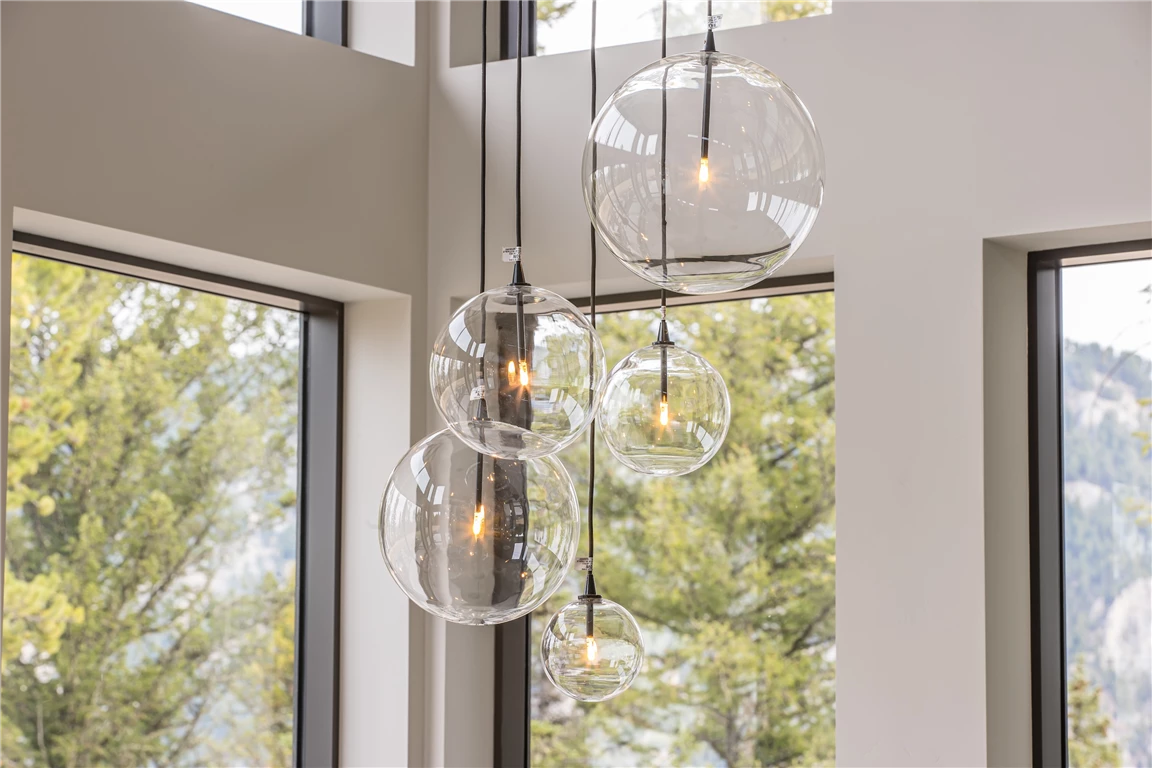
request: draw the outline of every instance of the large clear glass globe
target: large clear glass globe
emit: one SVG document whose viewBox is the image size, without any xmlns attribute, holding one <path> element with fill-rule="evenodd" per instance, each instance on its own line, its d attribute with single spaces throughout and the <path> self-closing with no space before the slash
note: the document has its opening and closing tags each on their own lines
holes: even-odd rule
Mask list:
<svg viewBox="0 0 1152 768">
<path fill-rule="evenodd" d="M 445 429 L 418 442 L 399 462 L 387 484 L 380 511 L 379 534 L 384 559 L 396 583 L 421 609 L 457 624 L 478 625 L 500 624 L 527 614 L 553 594 L 562 583 L 576 553 L 580 532 L 580 513 L 575 487 L 561 462 L 555 457 L 526 460 L 499 459 L 476 452 Z"/>
<path fill-rule="evenodd" d="M 503 458 L 537 458 L 557 452 L 578 439 L 595 416 L 606 373 L 603 346 L 594 328 L 580 311 L 560 295 L 534 286 L 507 285 L 479 294 L 461 307 L 436 338 L 430 362 L 430 384 L 435 405 L 451 430 L 476 450 Z"/>
<path fill-rule="evenodd" d="M 730 400 L 723 377 L 710 363 L 698 354 L 674 345 L 656 343 L 631 353 L 614 368 L 607 383 L 599 417 L 599 430 L 614 456 L 629 468 L 641 473 L 660 476 L 685 475 L 703 466 L 718 452 L 724 441 L 730 425 Z"/>
<path fill-rule="evenodd" d="M 613 698 L 628 689 L 641 671 L 644 658 L 644 644 L 641 631 L 632 615 L 623 607 L 606 599 L 595 597 L 579 599 L 566 605 L 551 619 L 544 632 L 541 647 L 542 662 L 546 676 L 559 690 L 574 699 L 586 702 L 600 702 Z"/>
<path fill-rule="evenodd" d="M 746 59 L 726 54 L 698 52 L 672 56 L 651 64 L 630 77 L 609 98 L 594 121 L 584 152 L 582 181 L 587 210 L 599 235 L 625 266 L 653 284 L 679 293 L 710 294 L 747 288 L 776 271 L 799 247 L 812 227 L 822 204 L 825 154 L 812 117 L 795 93 L 773 73 Z M 662 206 L 661 178 L 667 178 L 666 206 Z"/>
</svg>

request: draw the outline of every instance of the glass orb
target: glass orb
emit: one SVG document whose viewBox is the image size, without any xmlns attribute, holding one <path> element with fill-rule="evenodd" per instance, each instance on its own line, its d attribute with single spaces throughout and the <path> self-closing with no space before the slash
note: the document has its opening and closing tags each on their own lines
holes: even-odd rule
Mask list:
<svg viewBox="0 0 1152 768">
<path fill-rule="evenodd" d="M 527 614 L 553 594 L 562 583 L 575 555 L 580 533 L 580 513 L 575 487 L 562 463 L 555 457 L 526 460 L 504 460 L 478 453 L 444 429 L 417 443 L 399 462 L 387 484 L 380 511 L 379 532 L 383 556 L 396 583 L 421 608 L 448 621 L 469 625 L 500 624 Z"/>
<path fill-rule="evenodd" d="M 757 283 L 779 268 L 804 241 L 821 207 L 824 179 L 824 154 L 812 117 L 795 93 L 777 76 L 752 61 L 726 54 L 697 52 L 671 56 L 647 66 L 625 81 L 609 98 L 594 121 L 584 151 L 582 180 L 587 211 L 599 235 L 626 267 L 657 286 L 687 294 L 710 294 L 742 289 Z M 667 170 L 666 235 L 662 233 L 661 162 Z M 667 130 L 662 130 L 662 98 L 667 94 Z"/>
<path fill-rule="evenodd" d="M 630 687 L 642 668 L 644 657 L 644 644 L 641 631 L 632 615 L 623 607 L 606 599 L 594 597 L 579 599 L 566 605 L 552 617 L 543 634 L 541 653 L 545 675 L 560 691 L 577 700 L 587 702 L 601 702 L 615 697 Z"/>
<path fill-rule="evenodd" d="M 613 454 L 625 465 L 640 473 L 661 476 L 685 475 L 704 465 L 717 453 L 724 441 L 730 425 L 730 400 L 723 377 L 710 363 L 698 354 L 673 345 L 656 343 L 631 353 L 614 368 L 607 383 L 599 419 L 600 431 Z"/>
<path fill-rule="evenodd" d="M 557 452 L 576 440 L 594 419 L 606 373 L 603 346 L 594 328 L 579 310 L 559 295 L 539 287 L 507 285 L 484 292 L 460 307 L 436 338 L 430 362 L 430 382 L 434 402 L 449 427 L 466 443 L 479 451 L 503 458 L 537 458 Z"/>
</svg>

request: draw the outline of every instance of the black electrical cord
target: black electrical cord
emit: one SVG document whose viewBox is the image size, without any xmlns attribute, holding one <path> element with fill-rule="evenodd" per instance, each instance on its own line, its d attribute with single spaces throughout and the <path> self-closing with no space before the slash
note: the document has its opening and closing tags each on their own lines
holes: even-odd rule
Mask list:
<svg viewBox="0 0 1152 768">
<path fill-rule="evenodd" d="M 596 423 L 594 418 L 589 426 L 588 513 L 588 556 L 589 560 L 588 581 L 585 592 L 590 595 L 596 592 L 592 576 L 594 551 L 594 510 L 596 459 Z M 596 0 L 592 0 L 592 7 L 590 61 L 591 87 L 591 119 L 595 120 L 597 109 L 596 31 L 597 8 Z M 592 327 L 596 327 L 597 237 L 594 225 L 590 224 L 590 314 Z M 593 179 L 591 183 L 595 184 L 596 153 L 596 144 L 593 140 Z M 590 378 L 594 373 L 595 359 L 590 355 Z M 595 189 L 592 197 L 595 199 Z"/>
<path fill-rule="evenodd" d="M 668 67 L 664 66 L 662 90 L 661 142 L 661 176 L 660 180 L 661 200 L 661 263 L 665 279 L 668 275 L 667 230 L 667 174 L 666 170 L 667 152 L 667 85 Z M 662 5 L 661 49 L 661 60 L 667 58 L 667 23 L 668 5 L 667 0 L 663 0 Z M 666 290 L 661 286 L 660 293 L 661 324 L 663 327 L 667 309 Z"/>
<path fill-rule="evenodd" d="M 480 293 L 484 293 L 486 289 L 486 177 L 487 155 L 486 149 L 487 133 L 486 125 L 487 101 L 487 65 L 488 57 L 487 46 L 488 42 L 487 27 L 488 18 L 487 11 L 488 0 L 482 0 L 481 5 L 482 13 L 481 82 L 480 177 L 481 192 L 480 197 L 480 260 L 479 281 Z"/>
<path fill-rule="evenodd" d="M 520 0 L 517 4 L 517 34 L 516 57 L 516 169 L 515 192 L 516 222 L 516 247 L 522 246 L 522 207 L 521 184 L 522 148 L 522 75 L 523 45 L 524 41 L 523 32 L 523 15 L 524 1 Z"/>
</svg>

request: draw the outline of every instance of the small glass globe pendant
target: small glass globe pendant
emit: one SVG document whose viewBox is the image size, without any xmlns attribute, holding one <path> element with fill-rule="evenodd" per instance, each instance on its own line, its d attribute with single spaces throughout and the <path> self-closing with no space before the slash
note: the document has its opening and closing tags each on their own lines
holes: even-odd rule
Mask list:
<svg viewBox="0 0 1152 768">
<path fill-rule="evenodd" d="M 772 274 L 798 249 L 813 225 L 823 200 L 824 158 L 822 144 L 810 114 L 795 93 L 774 74 L 748 59 L 709 50 L 704 51 L 671 56 L 649 65 L 630 77 L 609 97 L 593 123 L 584 152 L 582 180 L 587 211 L 600 237 L 627 268 L 660 288 L 688 294 L 710 294 L 745 289 Z M 666 195 L 661 194 L 661 179 L 666 179 Z"/>
<path fill-rule="evenodd" d="M 483 453 L 510 459 L 538 458 L 556 453 L 579 438 L 595 416 L 606 374 L 603 346 L 594 328 L 576 307 L 559 295 L 514 279 L 513 283 L 484 292 L 467 302 L 454 314 L 435 340 L 430 362 L 430 385 L 436 407 L 450 428 L 468 445 Z"/>
<path fill-rule="evenodd" d="M 614 368 L 607 383 L 599 419 L 600 432 L 614 456 L 636 472 L 660 476 L 685 475 L 703 466 L 718 452 L 726 437 L 730 424 L 730 400 L 723 376 L 699 354 L 676 346 L 668 341 L 666 324 L 662 321 L 658 342 L 629 354 Z"/>
<path fill-rule="evenodd" d="M 387 484 L 380 511 L 379 532 L 383 555 L 392 577 L 409 598 L 427 612 L 455 623 L 470 625 L 500 624 L 527 614 L 551 596 L 563 582 L 576 553 L 580 534 L 580 513 L 575 487 L 563 464 L 555 457 L 524 460 L 497 459 L 477 452 L 446 429 L 420 440 L 399 462 Z"/>
<path fill-rule="evenodd" d="M 618 696 L 630 687 L 641 670 L 644 658 L 644 644 L 641 631 L 632 615 L 623 607 L 598 595 L 586 595 L 566 605 L 552 617 L 544 632 L 541 647 L 541 656 L 546 677 L 562 692 L 575 700 L 586 702 L 602 702 Z"/>
</svg>

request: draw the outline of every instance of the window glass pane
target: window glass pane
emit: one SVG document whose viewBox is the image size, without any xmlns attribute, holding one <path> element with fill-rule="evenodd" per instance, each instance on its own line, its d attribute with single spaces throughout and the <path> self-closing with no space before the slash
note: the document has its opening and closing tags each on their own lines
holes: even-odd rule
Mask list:
<svg viewBox="0 0 1152 768">
<path fill-rule="evenodd" d="M 1149 451 L 1149 416 L 1152 405 L 1152 307 L 1149 303 L 1152 261 L 1140 260 L 1064 268 L 1061 273 L 1063 344 L 1065 600 L 1067 635 L 1069 757 L 1071 766 L 1152 766 L 1152 520 L 1150 506 L 1152 467 Z"/>
<path fill-rule="evenodd" d="M 537 54 L 553 54 L 589 49 L 592 0 L 537 0 Z M 661 31 L 661 0 L 612 0 L 597 4 L 597 46 L 602 47 L 659 39 Z M 721 30 L 831 13 L 833 0 L 798 0 L 794 2 L 779 0 L 715 0 L 712 13 L 723 16 Z M 699 34 L 702 43 L 706 28 L 706 2 L 693 0 L 673 0 L 668 7 L 668 37 Z"/>
<path fill-rule="evenodd" d="M 303 34 L 303 0 L 189 0 L 195 3 L 247 19 L 299 34 Z"/>
<path fill-rule="evenodd" d="M 589 765 L 806 766 L 834 764 L 835 677 L 834 308 L 832 293 L 675 306 L 669 314 L 674 340 L 704 355 L 724 375 L 732 398 L 733 423 L 722 451 L 702 469 L 680 478 L 648 479 L 621 467 L 602 444 L 598 452 L 596 570 L 598 591 L 632 611 L 643 629 L 649 658 L 632 689 L 606 703 L 584 705 L 564 697 L 544 677 L 539 657 L 540 636 L 553 612 L 580 593 L 579 573 L 544 608 L 533 613 L 531 760 L 533 766 Z M 611 364 L 655 338 L 657 311 L 634 311 L 600 316 L 599 329 Z M 572 475 L 583 488 L 587 480 L 587 445 L 564 454 Z"/>
<path fill-rule="evenodd" d="M 11 363 L 0 747 L 5 765 L 224 766 L 290 766 L 292 757 L 297 516 L 298 406 L 301 362 L 300 314 L 107 272 L 16 254 L 12 266 Z"/>
</svg>

